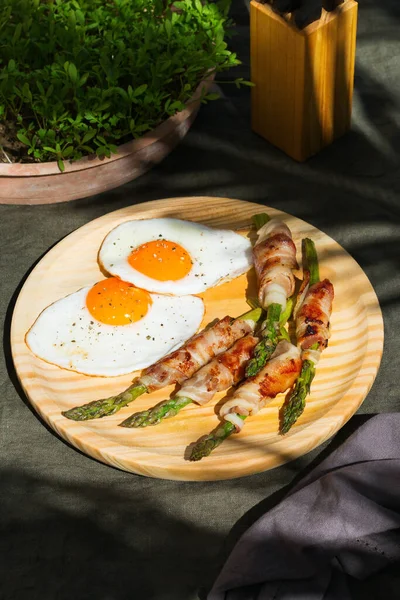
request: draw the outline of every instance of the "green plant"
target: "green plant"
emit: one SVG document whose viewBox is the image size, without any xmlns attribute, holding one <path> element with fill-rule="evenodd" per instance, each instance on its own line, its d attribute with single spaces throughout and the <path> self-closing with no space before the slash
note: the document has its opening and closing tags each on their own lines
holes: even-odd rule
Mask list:
<svg viewBox="0 0 400 600">
<path fill-rule="evenodd" d="M 76 160 L 87 154 L 96 153 L 100 159 L 116 151 L 116 145 L 140 136 L 185 107 L 200 82 L 210 75 L 240 64 L 235 54 L 228 50 L 224 38 L 232 26 L 228 16 L 229 1 L 183 0 L 173 3 L 165 0 L 0 0 L 0 119 L 7 131 L 17 138 L 24 150 L 23 160 L 57 160 L 60 170 L 64 170 L 64 160 Z M 202 102 L 217 98 L 216 94 L 203 94 Z"/>
</svg>

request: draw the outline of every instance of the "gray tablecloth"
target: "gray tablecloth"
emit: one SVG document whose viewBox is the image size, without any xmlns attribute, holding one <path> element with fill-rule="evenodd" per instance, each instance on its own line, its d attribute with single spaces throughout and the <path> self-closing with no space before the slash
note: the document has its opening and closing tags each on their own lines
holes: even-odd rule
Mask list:
<svg viewBox="0 0 400 600">
<path fill-rule="evenodd" d="M 362 423 L 366 413 L 399 411 L 400 394 L 397 387 L 400 346 L 396 318 L 400 301 L 399 243 L 400 235 L 399 162 L 400 139 L 400 11 L 396 0 L 360 0 L 353 125 L 352 132 L 305 164 L 296 164 L 251 132 L 249 125 L 249 90 L 223 85 L 225 99 L 203 107 L 190 134 L 165 162 L 144 177 L 104 195 L 60 205 L 27 207 L 0 206 L 0 249 L 1 279 L 0 292 L 4 330 L 5 362 L 1 361 L 0 444 L 0 598 L 7 600 L 125 600 L 193 600 L 210 586 L 238 535 L 270 507 L 277 503 L 303 470 L 319 461 Z M 24 278 L 43 254 L 68 233 L 102 214 L 138 202 L 183 195 L 225 196 L 264 203 L 282 209 L 314 224 L 340 242 L 364 268 L 379 296 L 385 320 L 385 350 L 380 372 L 372 389 L 359 412 L 330 443 L 293 462 L 272 471 L 233 481 L 206 483 L 183 483 L 148 479 L 112 469 L 86 457 L 57 438 L 31 410 L 17 382 L 10 355 L 9 330 L 13 306 Z M 246 6 L 239 0 L 232 7 L 239 35 L 231 40 L 244 62 L 234 75 L 248 77 L 248 14 Z"/>
<path fill-rule="evenodd" d="M 366 585 L 371 585 L 371 578 L 379 575 L 379 598 L 398 600 L 400 576 L 400 413 L 375 415 L 353 433 L 348 440 L 300 481 L 280 503 L 260 517 L 257 522 L 246 531 L 237 543 L 217 579 L 207 600 L 295 600 L 299 598 L 310 600 L 350 600 L 354 597 L 364 598 Z M 388 581 L 381 574 L 395 568 L 397 578 L 387 586 Z"/>
</svg>

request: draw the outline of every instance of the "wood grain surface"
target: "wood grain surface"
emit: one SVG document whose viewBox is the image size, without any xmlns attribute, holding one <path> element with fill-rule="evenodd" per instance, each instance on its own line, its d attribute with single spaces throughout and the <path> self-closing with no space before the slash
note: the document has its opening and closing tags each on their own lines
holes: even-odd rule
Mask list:
<svg viewBox="0 0 400 600">
<path fill-rule="evenodd" d="M 11 331 L 12 352 L 17 373 L 26 394 L 34 408 L 59 435 L 86 454 L 115 467 L 148 476 L 180 480 L 214 480 L 234 478 L 270 469 L 310 451 L 335 433 L 356 411 L 368 393 L 379 368 L 383 346 L 383 324 L 378 300 L 368 279 L 360 267 L 343 248 L 326 235 L 309 224 L 285 213 L 253 203 L 224 198 L 192 197 L 161 200 L 137 205 L 113 212 L 91 222 L 71 234 L 50 250 L 34 269 L 21 290 L 14 312 Z M 215 401 L 202 407 L 191 405 L 174 417 L 156 426 L 137 430 L 120 428 L 118 424 L 132 413 L 149 407 L 168 397 L 174 391 L 172 387 L 142 397 L 113 416 L 87 422 L 74 422 L 62 417 L 61 411 L 92 400 L 112 395 L 127 387 L 135 375 L 108 378 L 84 376 L 51 365 L 35 357 L 24 343 L 25 334 L 41 311 L 55 300 L 103 278 L 97 262 L 97 254 L 103 238 L 113 227 L 127 220 L 154 217 L 172 217 L 191 220 L 218 228 L 249 229 L 251 215 L 265 211 L 284 220 L 291 229 L 299 254 L 301 237 L 309 236 L 315 241 L 321 262 L 321 277 L 330 277 L 335 287 L 335 299 L 332 317 L 332 336 L 328 348 L 322 356 L 304 414 L 285 437 L 278 435 L 278 413 L 284 397 L 280 396 L 255 416 L 247 420 L 241 433 L 224 442 L 211 456 L 197 463 L 187 461 L 188 446 L 217 426 L 216 407 L 225 394 L 218 394 Z M 202 295 L 206 306 L 204 324 L 228 314 L 236 317 L 247 310 L 246 291 L 254 296 L 256 281 L 252 271 L 232 281 L 209 290 Z"/>
<path fill-rule="evenodd" d="M 275 13 L 271 7 L 253 0 L 250 5 L 251 57 L 251 80 L 255 85 L 252 89 L 252 127 L 254 131 L 297 161 L 304 161 L 348 131 L 351 119 L 357 25 L 357 3 L 352 0 L 347 0 L 332 12 L 323 11 L 320 19 L 300 31 L 291 23 L 289 14 L 285 18 Z"/>
</svg>

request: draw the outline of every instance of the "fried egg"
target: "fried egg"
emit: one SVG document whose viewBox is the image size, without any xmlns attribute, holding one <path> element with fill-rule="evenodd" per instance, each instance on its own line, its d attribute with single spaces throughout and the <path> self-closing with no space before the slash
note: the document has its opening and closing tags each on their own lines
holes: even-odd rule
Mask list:
<svg viewBox="0 0 400 600">
<path fill-rule="evenodd" d="M 175 295 L 196 294 L 243 274 L 252 266 L 252 247 L 248 239 L 232 231 L 212 229 L 201 224 L 170 218 L 127 221 L 118 226 L 109 233 L 104 240 L 99 253 L 99 261 L 107 272 L 148 291 Z"/>
<path fill-rule="evenodd" d="M 148 366 L 180 346 L 198 330 L 204 314 L 204 304 L 200 298 L 188 295 L 179 297 L 151 294 L 117 278 L 112 277 L 80 290 L 52 304 L 41 313 L 26 336 L 26 342 L 31 351 L 41 359 L 65 369 L 76 371 L 86 375 L 115 376 L 129 373 Z"/>
</svg>

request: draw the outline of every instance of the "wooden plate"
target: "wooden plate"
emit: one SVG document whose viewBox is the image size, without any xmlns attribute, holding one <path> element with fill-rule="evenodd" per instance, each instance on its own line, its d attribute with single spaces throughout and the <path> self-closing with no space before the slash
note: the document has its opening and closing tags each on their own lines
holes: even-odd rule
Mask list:
<svg viewBox="0 0 400 600">
<path fill-rule="evenodd" d="M 377 373 L 383 349 L 383 322 L 378 300 L 368 279 L 360 267 L 343 248 L 325 234 L 303 221 L 274 209 L 237 200 L 208 197 L 193 197 L 163 200 L 140 204 L 105 215 L 75 231 L 49 251 L 32 272 L 21 291 L 14 311 L 11 334 L 12 350 L 17 373 L 27 396 L 36 410 L 59 435 L 87 454 L 107 464 L 142 475 L 179 480 L 215 480 L 233 478 L 270 469 L 310 451 L 335 433 L 354 413 L 367 395 Z M 120 422 L 134 412 L 145 409 L 168 397 L 172 391 L 171 387 L 141 398 L 111 417 L 79 423 L 68 420 L 61 415 L 61 411 L 86 402 L 113 394 L 128 386 L 134 375 L 106 378 L 84 376 L 58 368 L 36 358 L 25 345 L 24 336 L 40 312 L 54 301 L 102 278 L 97 262 L 97 252 L 104 237 L 113 227 L 126 220 L 166 216 L 197 221 L 213 227 L 236 229 L 249 227 L 251 215 L 263 211 L 282 218 L 290 227 L 299 252 L 301 238 L 308 236 L 316 242 L 321 264 L 321 276 L 330 278 L 335 286 L 335 299 L 332 317 L 332 336 L 327 350 L 323 353 L 304 414 L 285 438 L 278 434 L 278 412 L 284 397 L 279 397 L 247 422 L 241 433 L 233 436 L 219 447 L 211 456 L 197 463 L 191 463 L 185 457 L 188 445 L 214 428 L 218 422 L 214 408 L 224 394 L 219 394 L 212 403 L 203 407 L 189 406 L 176 416 L 157 426 L 138 430 L 116 427 Z M 255 276 L 250 274 L 203 293 L 206 306 L 205 323 L 228 314 L 236 317 L 248 309 L 245 298 L 246 289 L 255 287 Z"/>
</svg>

